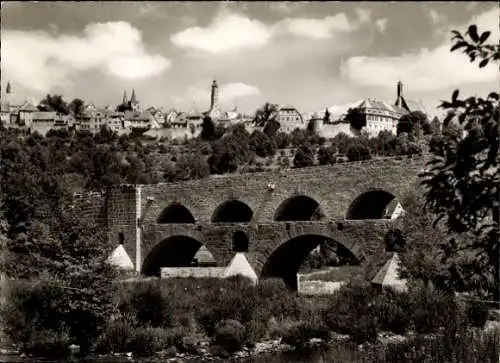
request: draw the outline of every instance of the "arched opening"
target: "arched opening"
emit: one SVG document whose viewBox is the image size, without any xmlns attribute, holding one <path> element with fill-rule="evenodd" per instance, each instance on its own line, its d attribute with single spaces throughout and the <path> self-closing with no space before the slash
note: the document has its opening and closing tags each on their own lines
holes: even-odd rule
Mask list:
<svg viewBox="0 0 500 363">
<path fill-rule="evenodd" d="M 381 190 L 373 190 L 364 193 L 356 198 L 349 207 L 346 215 L 346 219 L 351 220 L 376 219 L 381 219 L 385 218 L 390 214 L 387 210 L 392 201 L 395 200 L 395 196 L 388 192 Z"/>
<path fill-rule="evenodd" d="M 322 211 L 318 202 L 311 198 L 303 195 L 292 197 L 282 202 L 276 211 L 274 219 L 276 221 L 300 221 L 321 220 L 324 216 Z"/>
<path fill-rule="evenodd" d="M 229 223 L 246 222 L 250 222 L 252 218 L 253 213 L 249 206 L 242 202 L 237 200 L 231 200 L 223 203 L 217 207 L 213 214 L 212 219 L 212 223 Z"/>
<path fill-rule="evenodd" d="M 335 265 L 339 266 L 342 264 L 356 265 L 360 262 L 356 255 L 342 245 L 331 239 L 320 235 L 302 235 L 289 240 L 276 249 L 269 257 L 264 265 L 261 274 L 261 278 L 266 278 L 275 277 L 283 279 L 287 286 L 295 290 L 297 289 L 297 274 L 303 264 L 314 249 L 328 241 L 332 245 L 336 245 L 335 253 L 343 260 Z"/>
<path fill-rule="evenodd" d="M 199 266 L 199 262 L 194 258 L 202 246 L 202 243 L 195 239 L 187 236 L 178 235 L 167 238 L 155 246 L 148 254 L 143 262 L 142 273 L 147 276 L 160 276 L 160 271 L 161 267 L 194 267 Z"/>
<path fill-rule="evenodd" d="M 172 204 L 165 208 L 160 215 L 157 222 L 160 223 L 180 223 L 178 224 L 187 223 L 195 223 L 195 219 L 191 213 L 187 208 L 180 204 Z"/>
<path fill-rule="evenodd" d="M 242 231 L 238 231 L 234 233 L 232 241 L 232 248 L 233 252 L 248 252 L 249 241 L 247 235 Z"/>
</svg>

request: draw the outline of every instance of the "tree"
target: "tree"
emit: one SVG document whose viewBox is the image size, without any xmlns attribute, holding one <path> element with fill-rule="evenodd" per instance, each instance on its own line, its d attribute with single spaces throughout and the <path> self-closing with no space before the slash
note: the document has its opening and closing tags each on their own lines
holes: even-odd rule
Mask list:
<svg viewBox="0 0 500 363">
<path fill-rule="evenodd" d="M 76 98 L 72 100 L 68 106 L 68 108 L 73 115 L 74 116 L 76 117 L 82 114 L 84 107 L 84 101 L 78 98 Z"/>
<path fill-rule="evenodd" d="M 371 159 L 371 155 L 370 150 L 367 146 L 356 140 L 353 143 L 347 150 L 347 151 L 346 155 L 349 161 L 358 161 L 367 160 Z"/>
<path fill-rule="evenodd" d="M 202 140 L 205 140 L 210 141 L 216 138 L 216 134 L 215 125 L 212 120 L 210 116 L 206 115 L 203 119 L 201 135 L 200 135 Z"/>
<path fill-rule="evenodd" d="M 263 157 L 274 156 L 276 153 L 277 147 L 276 149 L 276 144 L 273 139 L 272 139 L 267 135 L 259 130 L 255 130 L 250 137 L 249 145 L 251 150 L 253 150 L 258 156 Z"/>
<path fill-rule="evenodd" d="M 335 164 L 337 161 L 337 157 L 336 148 L 331 146 L 327 147 L 320 147 L 318 151 L 318 159 L 319 165 L 326 165 Z"/>
<path fill-rule="evenodd" d="M 440 134 L 441 132 L 441 123 L 437 117 L 438 116 L 435 116 L 432 121 L 430 125 L 431 126 L 431 130 L 432 134 Z"/>
<path fill-rule="evenodd" d="M 67 104 L 63 99 L 62 95 L 53 95 L 47 94 L 45 98 L 41 100 L 39 105 L 37 107 L 42 111 L 54 111 L 60 114 L 67 115 L 69 114 L 69 108 Z"/>
<path fill-rule="evenodd" d="M 280 126 L 279 122 L 276 119 L 278 112 L 279 107 L 275 104 L 266 103 L 256 111 L 253 122 L 258 127 L 263 127 L 263 132 L 271 137 L 275 135 L 278 130 L 279 130 Z"/>
<path fill-rule="evenodd" d="M 349 108 L 346 115 L 345 120 L 349 122 L 352 128 L 360 132 L 362 128 L 366 126 L 366 117 L 365 113 L 360 110 L 362 109 L 356 108 Z"/>
<path fill-rule="evenodd" d="M 401 277 L 416 280 L 422 280 L 426 285 L 431 282 L 441 288 L 450 285 L 440 281 L 443 271 L 444 266 L 442 262 L 443 252 L 440 245 L 446 241 L 449 237 L 446 230 L 442 224 L 434 226 L 432 223 L 435 217 L 425 208 L 425 204 L 423 196 L 416 193 L 410 193 L 401 200 L 405 210 L 404 215 L 397 222 L 397 227 L 394 231 L 395 237 L 396 252 L 400 252 L 402 262 L 400 272 Z"/>
<path fill-rule="evenodd" d="M 498 195 L 500 182 L 499 161 L 499 93 L 491 92 L 486 98 L 478 97 L 470 97 L 466 99 L 459 99 L 459 89 L 453 92 L 450 102 L 443 101 L 439 107 L 450 111 L 443 123 L 446 128 L 452 119 L 457 119 L 467 133 L 466 137 L 446 138 L 444 148 L 444 155 L 434 154 L 433 160 L 429 162 L 427 172 L 423 173 L 423 184 L 426 189 L 426 205 L 438 216 L 438 220 L 444 220 L 450 232 L 462 234 L 467 233 L 472 234 L 474 238 L 448 244 L 448 259 L 455 270 L 459 270 L 455 278 L 465 281 L 474 281 L 479 290 L 485 289 L 495 300 L 499 301 L 500 279 L 500 266 L 498 226 L 500 215 Z M 485 44 L 490 34 L 489 30 L 479 35 L 477 25 L 470 25 L 464 36 L 456 30 L 452 31 L 454 43 L 450 51 L 462 49 L 472 62 L 479 61 L 479 68 L 486 67 L 490 61 L 497 64 L 500 59 L 500 48 L 499 44 Z M 465 255 L 471 257 L 468 263 L 457 266 L 454 262 Z"/>
<path fill-rule="evenodd" d="M 402 133 L 406 133 L 412 137 L 420 137 L 422 133 L 426 135 L 431 133 L 431 126 L 426 115 L 420 111 L 413 111 L 403 115 L 400 119 L 397 126 L 397 135 L 400 135 Z"/>
<path fill-rule="evenodd" d="M 296 152 L 293 162 L 294 168 L 299 168 L 313 166 L 314 164 L 315 149 L 309 144 L 305 144 L 300 146 Z"/>
<path fill-rule="evenodd" d="M 198 153 L 192 153 L 188 154 L 183 154 L 177 161 L 175 165 L 175 175 L 177 180 L 188 180 L 199 179 L 207 177 L 210 175 L 210 168 L 205 158 L 202 154 Z"/>
</svg>

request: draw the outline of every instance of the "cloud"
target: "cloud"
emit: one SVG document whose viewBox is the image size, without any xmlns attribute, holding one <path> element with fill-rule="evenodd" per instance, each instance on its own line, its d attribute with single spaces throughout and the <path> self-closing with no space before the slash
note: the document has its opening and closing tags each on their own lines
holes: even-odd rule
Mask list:
<svg viewBox="0 0 500 363">
<path fill-rule="evenodd" d="M 227 103 L 241 98 L 261 95 L 258 87 L 240 82 L 234 82 L 221 85 L 219 87 L 219 99 L 221 103 Z M 197 103 L 204 103 L 208 104 L 210 99 L 210 86 L 207 82 L 207 84 L 192 86 L 188 88 L 185 99 Z M 178 97 L 177 101 L 180 102 L 184 99 Z"/>
<path fill-rule="evenodd" d="M 386 34 L 387 23 L 387 19 L 385 18 L 380 18 L 382 19 L 377 19 L 375 22 L 376 27 L 379 32 L 383 34 Z"/>
<path fill-rule="evenodd" d="M 224 8 L 208 26 L 204 27 L 195 26 L 187 28 L 171 36 L 172 44 L 182 48 L 188 48 L 211 54 L 223 54 L 245 49 L 257 49 L 261 48 L 277 35 L 286 34 L 313 39 L 329 39 L 339 33 L 346 33 L 359 29 L 361 25 L 369 22 L 371 16 L 369 11 L 361 9 L 356 9 L 357 19 L 349 19 L 344 13 L 340 13 L 322 18 L 286 18 L 275 23 L 267 25 L 260 21 L 251 19 L 244 15 L 234 13 Z"/>
<path fill-rule="evenodd" d="M 444 15 L 439 14 L 439 12 L 434 9 L 430 9 L 429 14 L 430 18 L 434 25 L 436 25 L 444 23 L 446 20 L 446 16 Z"/>
<path fill-rule="evenodd" d="M 265 44 L 271 36 L 271 34 L 266 25 L 256 20 L 252 20 L 244 16 L 224 11 L 219 14 L 207 27 L 190 27 L 182 31 L 171 36 L 172 43 L 181 48 L 191 48 L 208 53 L 225 53 L 242 49 L 254 49 L 259 48 Z"/>
<path fill-rule="evenodd" d="M 172 64 L 170 60 L 158 55 L 151 55 L 146 52 L 142 40 L 141 33 L 127 22 L 109 22 L 88 24 L 81 36 L 69 35 L 55 35 L 40 31 L 23 31 L 5 30 L 2 35 L 2 46 L 1 50 L 2 62 L 2 69 L 9 80 L 33 91 L 46 93 L 57 87 L 67 87 L 71 85 L 71 81 L 76 72 L 97 69 L 121 79 L 141 79 L 157 75 L 167 70 Z"/>
<path fill-rule="evenodd" d="M 278 22 L 273 27 L 274 31 L 278 33 L 286 33 L 298 36 L 302 36 L 317 39 L 328 39 L 336 33 L 352 31 L 353 27 L 346 15 L 344 13 L 340 13 L 333 16 L 328 16 L 322 19 L 306 18 L 288 18 Z"/>
<path fill-rule="evenodd" d="M 385 87 L 392 87 L 395 80 L 402 79 L 413 91 L 429 91 L 442 90 L 467 84 L 480 83 L 490 83 L 498 78 L 498 68 L 491 64 L 481 70 L 476 63 L 472 64 L 464 54 L 456 51 L 450 52 L 451 42 L 448 38 L 445 43 L 433 49 L 422 49 L 418 52 L 408 53 L 395 57 L 369 57 L 363 56 L 351 57 L 340 65 L 341 77 L 345 78 L 354 83 L 362 86 Z M 495 10 L 478 16 L 478 24 L 484 25 L 484 29 L 498 29 L 498 16 Z M 498 41 L 498 37 L 491 37 L 490 41 Z M 490 26 L 496 22 L 495 27 Z"/>
</svg>

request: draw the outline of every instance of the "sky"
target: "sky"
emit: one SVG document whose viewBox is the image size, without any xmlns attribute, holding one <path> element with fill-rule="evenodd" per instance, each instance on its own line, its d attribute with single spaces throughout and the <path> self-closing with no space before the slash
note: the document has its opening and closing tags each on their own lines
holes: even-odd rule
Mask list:
<svg viewBox="0 0 500 363">
<path fill-rule="evenodd" d="M 211 81 L 218 80 L 221 108 L 252 113 L 266 102 L 292 105 L 304 113 L 345 107 L 367 97 L 395 102 L 397 80 L 403 81 L 405 97 L 422 102 L 430 114 L 440 114 L 436 108 L 441 100 L 449 100 L 454 89 L 459 87 L 463 95 L 486 95 L 499 87 L 499 69 L 492 64 L 480 69 L 459 52 L 450 53 L 452 29 L 465 32 L 473 22 L 482 30 L 493 31 L 489 41 L 499 42 L 499 11 L 496 2 L 401 2 L 65 2 L 1 2 L 1 69 L 2 99 L 6 81 L 11 83 L 11 102 L 33 99 L 37 104 L 46 94 L 62 94 L 67 101 L 77 97 L 97 105 L 116 105 L 121 102 L 125 89 L 129 97 L 133 88 L 142 106 L 153 105 L 169 109 L 204 111 L 208 109 Z"/>
</svg>

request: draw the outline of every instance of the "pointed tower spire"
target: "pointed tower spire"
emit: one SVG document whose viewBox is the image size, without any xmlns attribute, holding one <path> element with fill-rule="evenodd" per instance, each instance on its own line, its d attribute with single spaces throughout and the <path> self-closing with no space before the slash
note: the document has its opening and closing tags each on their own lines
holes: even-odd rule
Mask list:
<svg viewBox="0 0 500 363">
<path fill-rule="evenodd" d="M 124 89 L 122 104 L 126 104 L 128 102 L 127 97 L 126 89 L 125 91 Z"/>
<path fill-rule="evenodd" d="M 11 86 L 10 82 L 7 82 L 6 90 L 6 94 L 11 94 Z"/>
<path fill-rule="evenodd" d="M 130 102 L 132 103 L 136 103 L 137 102 L 136 100 L 135 89 L 133 89 L 132 92 L 131 98 Z"/>
</svg>

